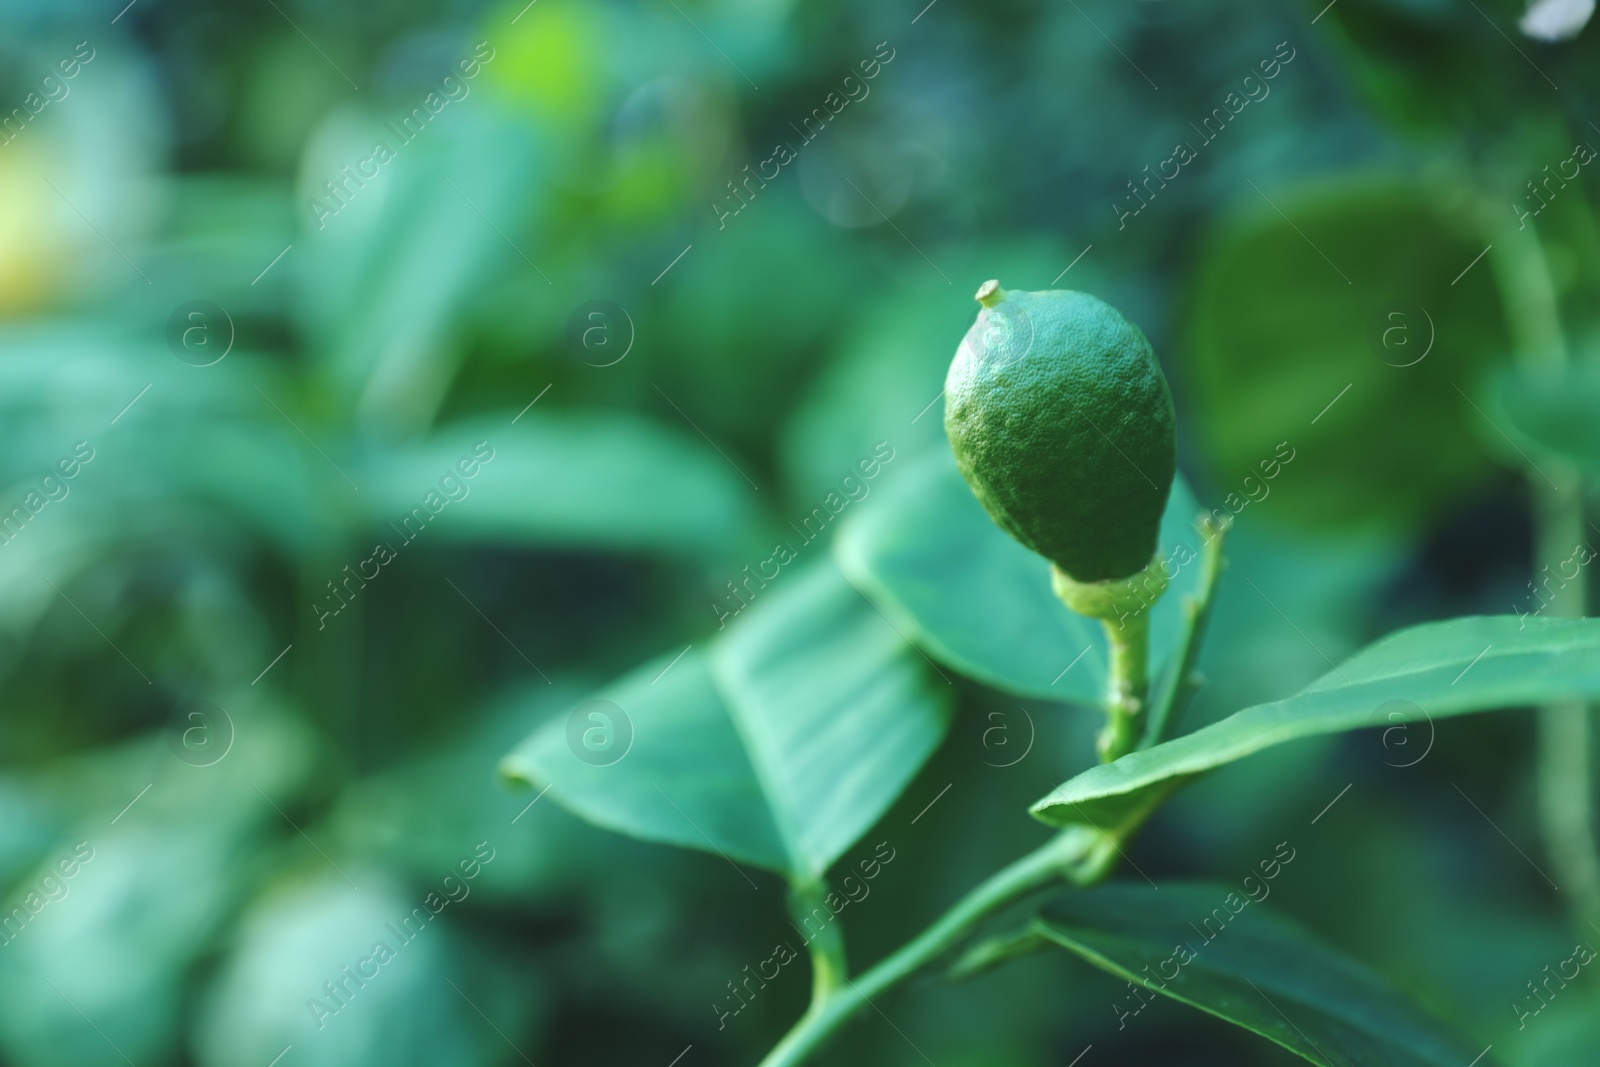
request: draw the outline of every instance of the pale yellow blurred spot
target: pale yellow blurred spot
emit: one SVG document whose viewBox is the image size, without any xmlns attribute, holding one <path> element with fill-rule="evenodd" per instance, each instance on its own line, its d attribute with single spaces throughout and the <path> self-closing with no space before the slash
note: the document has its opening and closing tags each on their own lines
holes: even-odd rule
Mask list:
<svg viewBox="0 0 1600 1067">
<path fill-rule="evenodd" d="M 62 244 L 59 199 L 46 182 L 48 153 L 26 142 L 28 135 L 39 131 L 24 129 L 14 142 L 0 146 L 0 317 L 16 317 L 39 309 L 62 280 L 66 258 Z"/>
</svg>

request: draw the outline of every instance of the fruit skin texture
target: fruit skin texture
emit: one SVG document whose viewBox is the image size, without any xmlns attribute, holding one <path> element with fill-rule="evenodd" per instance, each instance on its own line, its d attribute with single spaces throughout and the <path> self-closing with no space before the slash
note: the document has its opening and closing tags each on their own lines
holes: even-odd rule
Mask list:
<svg viewBox="0 0 1600 1067">
<path fill-rule="evenodd" d="M 977 294 L 983 308 L 958 349 L 946 379 L 945 426 L 960 470 L 993 520 L 1025 546 L 1046 557 L 1076 582 L 1123 579 L 1146 567 L 1155 553 L 1161 519 L 1176 470 L 1175 414 L 1168 385 L 1146 337 L 1114 308 L 1087 293 L 1065 290 L 1007 292 L 990 281 Z"/>
</svg>

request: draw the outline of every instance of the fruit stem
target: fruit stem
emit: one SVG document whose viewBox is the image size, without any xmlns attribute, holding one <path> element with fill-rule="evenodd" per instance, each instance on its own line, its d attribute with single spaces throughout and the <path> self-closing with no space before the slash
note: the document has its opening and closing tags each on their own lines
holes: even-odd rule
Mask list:
<svg viewBox="0 0 1600 1067">
<path fill-rule="evenodd" d="M 1139 737 L 1148 693 L 1148 617 L 1142 612 L 1121 626 L 1101 620 L 1111 649 L 1108 671 L 1107 722 L 1097 741 L 1097 750 L 1103 763 L 1110 762 L 1133 750 Z"/>
<path fill-rule="evenodd" d="M 999 284 L 997 280 L 991 279 L 982 284 L 975 295 L 975 299 L 986 308 L 993 308 L 1005 298 L 1006 294 Z"/>
<path fill-rule="evenodd" d="M 1126 578 L 1093 582 L 1079 582 L 1052 565 L 1053 590 L 1072 611 L 1103 623 L 1110 651 L 1106 701 L 1107 725 L 1098 737 L 1097 748 L 1102 762 L 1110 762 L 1133 750 L 1138 745 L 1148 692 L 1149 609 L 1168 587 L 1162 559 L 1157 558 L 1141 571 Z"/>
</svg>

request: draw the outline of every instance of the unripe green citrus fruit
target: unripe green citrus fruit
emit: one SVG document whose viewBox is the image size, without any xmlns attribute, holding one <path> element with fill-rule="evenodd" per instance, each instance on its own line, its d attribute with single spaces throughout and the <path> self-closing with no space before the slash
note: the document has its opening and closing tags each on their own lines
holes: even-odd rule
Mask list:
<svg viewBox="0 0 1600 1067">
<path fill-rule="evenodd" d="M 976 294 L 982 308 L 951 363 L 946 382 L 945 426 L 960 470 L 991 517 L 1021 543 L 1052 561 L 1070 578 L 1083 583 L 1125 578 L 1149 565 L 1156 549 L 1160 522 L 1176 470 L 1175 418 L 1169 387 L 1144 333 L 1102 300 L 1077 291 L 1007 292 L 990 280 Z"/>
</svg>

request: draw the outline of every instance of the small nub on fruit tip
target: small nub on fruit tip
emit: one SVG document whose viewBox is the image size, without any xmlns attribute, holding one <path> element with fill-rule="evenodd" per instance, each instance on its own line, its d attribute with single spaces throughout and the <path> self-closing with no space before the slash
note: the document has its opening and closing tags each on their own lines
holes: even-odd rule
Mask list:
<svg viewBox="0 0 1600 1067">
<path fill-rule="evenodd" d="M 975 295 L 975 299 L 986 308 L 994 308 L 1005 296 L 1005 292 L 997 281 L 992 279 L 983 283 Z"/>
</svg>

